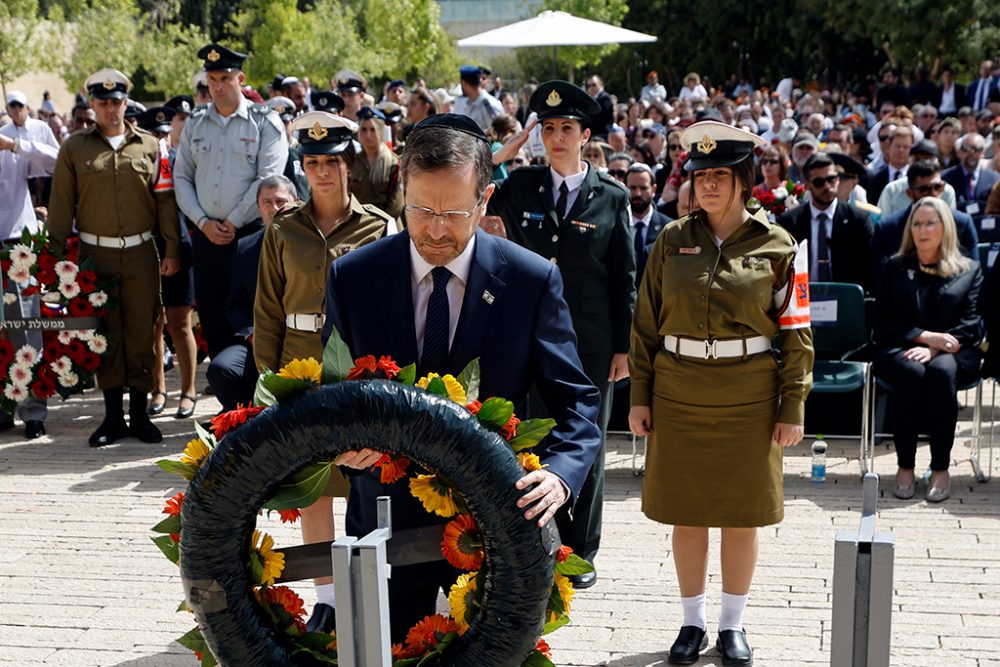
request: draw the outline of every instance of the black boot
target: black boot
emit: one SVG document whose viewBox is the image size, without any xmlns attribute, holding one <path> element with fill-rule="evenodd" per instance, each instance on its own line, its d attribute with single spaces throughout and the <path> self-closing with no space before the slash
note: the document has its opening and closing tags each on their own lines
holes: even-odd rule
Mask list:
<svg viewBox="0 0 1000 667">
<path fill-rule="evenodd" d="M 121 438 L 126 437 L 129 433 L 129 427 L 124 417 L 123 398 L 123 389 L 119 387 L 111 389 L 105 389 L 103 393 L 105 408 L 105 416 L 103 421 L 96 431 L 89 437 L 89 446 L 98 447 L 110 444 Z"/>
<path fill-rule="evenodd" d="M 160 431 L 149 418 L 147 411 L 147 392 L 130 387 L 129 394 L 129 418 L 130 424 L 128 433 L 145 443 L 159 443 L 163 439 Z"/>
</svg>

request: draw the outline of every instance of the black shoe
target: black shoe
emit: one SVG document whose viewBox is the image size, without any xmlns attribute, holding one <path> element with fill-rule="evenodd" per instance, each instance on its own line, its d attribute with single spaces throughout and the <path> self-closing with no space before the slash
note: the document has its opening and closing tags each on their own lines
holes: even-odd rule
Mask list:
<svg viewBox="0 0 1000 667">
<path fill-rule="evenodd" d="M 671 647 L 668 657 L 668 663 L 678 665 L 690 665 L 698 661 L 700 652 L 708 646 L 707 632 L 696 626 L 683 626 L 680 630 L 676 640 Z"/>
<path fill-rule="evenodd" d="M 183 408 L 179 406 L 175 414 L 175 419 L 185 419 L 193 416 L 197 402 L 197 398 L 194 396 L 182 393 L 180 396 L 180 401 L 188 400 L 192 402 L 190 408 Z"/>
<path fill-rule="evenodd" d="M 43 421 L 37 420 L 30 420 L 25 422 L 25 437 L 28 439 L 36 439 L 46 434 L 46 430 Z"/>
<path fill-rule="evenodd" d="M 336 621 L 335 608 L 325 603 L 317 603 L 307 623 L 306 632 L 321 632 L 331 634 L 336 631 Z"/>
<path fill-rule="evenodd" d="M 98 447 L 111 444 L 119 439 L 129 436 L 129 427 L 123 416 L 114 416 L 112 417 L 106 417 L 102 423 L 94 433 L 89 437 L 89 445 L 92 447 Z"/>
<path fill-rule="evenodd" d="M 161 391 L 156 390 L 151 393 L 151 397 L 154 399 L 157 397 L 162 397 L 162 401 L 157 403 L 151 401 L 147 411 L 150 416 L 155 416 L 160 414 L 164 411 L 167 397 L 165 393 Z"/>
<path fill-rule="evenodd" d="M 716 647 L 722 654 L 722 664 L 727 667 L 747 667 L 753 665 L 752 651 L 747 642 L 745 630 L 727 630 L 719 632 Z"/>
<path fill-rule="evenodd" d="M 163 441 L 162 432 L 150 421 L 146 415 L 140 416 L 131 416 L 131 423 L 128 429 L 129 434 L 145 443 L 158 443 Z"/>
<path fill-rule="evenodd" d="M 13 419 L 5 419 L 0 422 L 0 432 L 4 432 L 11 429 L 15 426 Z"/>
<path fill-rule="evenodd" d="M 595 584 L 597 580 L 596 570 L 593 571 L 569 577 L 575 589 L 579 590 L 589 588 Z"/>
</svg>

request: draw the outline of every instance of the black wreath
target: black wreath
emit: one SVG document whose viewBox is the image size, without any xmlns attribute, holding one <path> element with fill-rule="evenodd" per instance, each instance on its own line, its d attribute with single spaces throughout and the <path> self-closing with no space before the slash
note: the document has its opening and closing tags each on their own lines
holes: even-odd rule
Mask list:
<svg viewBox="0 0 1000 667">
<path fill-rule="evenodd" d="M 192 482 L 183 502 L 180 570 L 187 598 L 210 649 L 223 666 L 295 665 L 289 646 L 283 643 L 254 600 L 246 556 L 259 511 L 289 475 L 318 460 L 331 459 L 341 452 L 371 446 L 406 457 L 447 477 L 462 494 L 483 537 L 485 576 L 480 614 L 441 659 L 442 666 L 506 667 L 520 665 L 532 650 L 542 629 L 553 580 L 551 562 L 534 522 L 526 521 L 515 504 L 520 494 L 514 484 L 524 473 L 508 446 L 462 407 L 453 402 L 395 382 L 376 380 L 345 382 L 321 388 L 282 405 L 267 410 L 239 429 L 226 435 Z"/>
</svg>

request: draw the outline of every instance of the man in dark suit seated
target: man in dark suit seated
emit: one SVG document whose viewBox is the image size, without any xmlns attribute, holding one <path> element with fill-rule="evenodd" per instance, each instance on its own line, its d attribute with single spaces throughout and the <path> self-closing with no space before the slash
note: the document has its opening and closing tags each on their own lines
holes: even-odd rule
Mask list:
<svg viewBox="0 0 1000 667">
<path fill-rule="evenodd" d="M 257 203 L 263 225 L 257 232 L 238 240 L 230 275 L 230 286 L 226 309 L 226 314 L 230 326 L 235 332 L 230 345 L 213 358 L 206 372 L 207 378 L 221 404 L 223 412 L 235 409 L 238 404 L 251 405 L 258 374 L 253 359 L 252 345 L 253 333 L 253 317 L 259 261 L 266 227 L 281 209 L 296 201 L 296 187 L 286 176 L 274 175 L 263 179 L 258 189 Z"/>
<path fill-rule="evenodd" d="M 534 383 L 557 426 L 544 442 L 540 456 L 545 468 L 525 475 L 518 483 L 526 519 L 545 525 L 562 505 L 573 504 L 600 447 L 601 435 L 596 423 L 601 397 L 582 369 L 568 306 L 563 298 L 561 273 L 554 264 L 515 244 L 477 230 L 495 186 L 490 183 L 493 167 L 489 141 L 470 118 L 444 113 L 425 119 L 411 132 L 401 166 L 408 230 L 354 251 L 334 263 L 328 278 L 324 345 L 335 327 L 355 358 L 365 355 L 391 355 L 400 366 L 417 362 L 418 376 L 433 372 L 458 375 L 471 360 L 479 358 L 481 373 L 480 397 L 505 396 L 523 409 L 530 386 Z M 455 572 L 443 561 L 394 568 L 389 583 L 392 639 L 401 642 L 409 626 L 434 611 L 439 589 L 453 584 Z M 393 528 L 410 528 L 440 523 L 411 495 L 406 479 L 385 486 L 368 470 L 352 477 L 346 522 L 348 535 L 364 535 L 376 527 L 375 497 L 391 495 Z M 336 462 L 363 471 L 381 455 L 367 449 L 343 454 Z"/>
<path fill-rule="evenodd" d="M 648 256 L 647 247 L 654 243 L 661 230 L 672 219 L 657 211 L 653 204 L 655 189 L 654 175 L 650 167 L 643 163 L 634 163 L 628 168 L 625 183 L 630 195 L 630 211 L 631 229 L 636 256 L 636 275 L 635 282 L 637 289 L 642 277 Z"/>
<path fill-rule="evenodd" d="M 837 198 L 839 178 L 834 162 L 827 153 L 816 153 L 806 163 L 803 169 L 806 184 L 811 196 L 811 200 L 783 213 L 776 222 L 792 234 L 798 243 L 807 238 L 810 255 L 809 277 L 811 281 L 853 283 L 862 286 L 866 293 L 871 292 L 870 249 L 873 227 L 868 213 L 852 205 L 841 202 Z"/>
<path fill-rule="evenodd" d="M 881 218 L 874 228 L 871 256 L 874 284 L 878 284 L 882 276 L 883 268 L 888 258 L 899 252 L 906 223 L 912 210 L 913 203 L 925 197 L 941 197 L 945 184 L 943 180 L 939 162 L 935 159 L 918 161 L 911 166 L 907 174 L 908 184 L 907 194 L 911 201 L 910 205 Z M 971 259 L 978 261 L 978 235 L 972 219 L 968 214 L 952 209 L 952 214 L 955 220 L 959 246 L 962 253 Z"/>
<path fill-rule="evenodd" d="M 874 171 L 870 171 L 868 185 L 868 201 L 873 202 L 878 202 L 883 189 L 890 183 L 904 177 L 908 168 L 910 151 L 915 142 L 914 132 L 910 126 L 892 126 L 888 133 L 884 157 L 885 165 Z M 880 135 L 884 130 L 880 130 Z"/>
<path fill-rule="evenodd" d="M 956 152 L 959 160 L 958 164 L 942 172 L 941 177 L 955 189 L 959 209 L 973 216 L 984 211 L 992 188 L 1000 179 L 1000 175 L 996 172 L 982 167 L 981 162 L 985 147 L 985 138 L 977 132 L 971 132 L 962 136 L 956 144 Z"/>
</svg>

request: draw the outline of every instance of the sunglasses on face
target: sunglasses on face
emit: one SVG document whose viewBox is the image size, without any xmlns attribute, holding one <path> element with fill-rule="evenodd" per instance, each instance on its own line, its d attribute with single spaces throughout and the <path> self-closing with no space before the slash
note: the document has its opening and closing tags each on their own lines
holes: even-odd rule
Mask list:
<svg viewBox="0 0 1000 667">
<path fill-rule="evenodd" d="M 828 184 L 833 185 L 839 180 L 840 176 L 836 174 L 824 177 L 817 177 L 810 180 L 811 185 L 816 188 L 820 188 Z"/>
<path fill-rule="evenodd" d="M 668 144 L 668 150 L 681 150 L 682 146 L 679 144 Z"/>
<path fill-rule="evenodd" d="M 944 181 L 937 181 L 927 184 L 914 187 L 913 190 L 922 196 L 926 196 L 930 194 L 939 193 L 943 191 L 944 187 Z"/>
<path fill-rule="evenodd" d="M 628 171 L 624 169 L 609 169 L 607 173 L 613 177 L 620 179 L 624 179 L 627 175 Z"/>
<path fill-rule="evenodd" d="M 760 163 L 762 166 L 767 165 L 780 165 L 781 161 L 775 158 L 765 158 L 760 160 Z"/>
<path fill-rule="evenodd" d="M 889 139 L 889 135 L 888 134 L 884 135 L 879 134 L 881 135 L 878 135 L 878 141 L 881 142 L 887 141 Z"/>
</svg>

